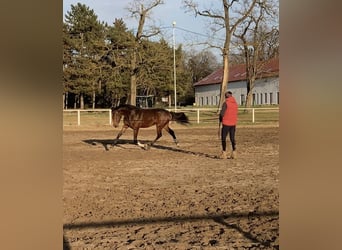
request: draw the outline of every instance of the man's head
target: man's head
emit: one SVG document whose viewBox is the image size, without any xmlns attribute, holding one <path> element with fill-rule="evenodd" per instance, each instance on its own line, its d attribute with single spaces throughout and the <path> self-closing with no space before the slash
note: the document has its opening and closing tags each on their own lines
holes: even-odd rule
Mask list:
<svg viewBox="0 0 342 250">
<path fill-rule="evenodd" d="M 225 98 L 231 97 L 232 96 L 232 92 L 231 91 L 227 91 L 225 94 Z"/>
</svg>

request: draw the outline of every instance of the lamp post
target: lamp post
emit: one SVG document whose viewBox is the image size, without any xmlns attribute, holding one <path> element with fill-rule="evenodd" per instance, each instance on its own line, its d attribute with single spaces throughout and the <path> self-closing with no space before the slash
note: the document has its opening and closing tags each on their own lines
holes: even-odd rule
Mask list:
<svg viewBox="0 0 342 250">
<path fill-rule="evenodd" d="M 172 24 L 173 26 L 173 56 L 174 72 L 174 108 L 175 112 L 177 108 L 177 102 L 176 85 L 176 68 L 175 51 L 175 27 L 176 23 L 174 20 Z"/>
</svg>

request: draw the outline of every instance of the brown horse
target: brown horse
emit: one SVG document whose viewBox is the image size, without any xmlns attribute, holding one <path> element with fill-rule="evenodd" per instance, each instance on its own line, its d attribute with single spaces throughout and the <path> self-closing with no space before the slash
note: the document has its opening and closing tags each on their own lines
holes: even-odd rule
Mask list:
<svg viewBox="0 0 342 250">
<path fill-rule="evenodd" d="M 168 111 L 164 109 L 158 108 L 153 108 L 149 109 L 139 108 L 135 106 L 127 104 L 123 104 L 112 108 L 112 119 L 114 127 L 118 127 L 122 116 L 124 117 L 123 122 L 123 126 L 121 130 L 114 141 L 114 145 L 116 144 L 121 135 L 125 132 L 127 128 L 132 128 L 134 132 L 134 143 L 139 145 L 140 144 L 137 139 L 138 133 L 140 128 L 147 128 L 156 125 L 157 135 L 155 139 L 149 145 L 145 145 L 144 148 L 148 149 L 150 145 L 153 145 L 162 135 L 162 129 L 165 129 L 172 137 L 177 146 L 178 144 L 174 131 L 169 127 L 169 121 L 175 121 L 181 124 L 189 124 L 188 117 L 182 112 L 177 113 Z"/>
</svg>

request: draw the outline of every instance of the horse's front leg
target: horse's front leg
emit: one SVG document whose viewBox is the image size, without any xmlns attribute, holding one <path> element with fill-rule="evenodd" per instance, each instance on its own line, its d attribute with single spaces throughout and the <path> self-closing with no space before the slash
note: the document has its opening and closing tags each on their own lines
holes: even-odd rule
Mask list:
<svg viewBox="0 0 342 250">
<path fill-rule="evenodd" d="M 133 130 L 133 134 L 134 138 L 133 137 L 134 143 L 135 144 L 144 149 L 147 150 L 150 148 L 148 144 L 143 144 L 138 141 L 137 138 L 139 130 L 138 128 Z"/>
<path fill-rule="evenodd" d="M 121 137 L 128 127 L 129 126 L 124 125 L 120 131 L 117 135 L 116 139 L 114 139 L 113 146 L 117 144 L 119 138 Z"/>
<path fill-rule="evenodd" d="M 153 145 L 162 135 L 162 127 L 157 126 L 157 135 L 154 141 L 152 141 L 150 145 Z"/>
<path fill-rule="evenodd" d="M 133 140 L 134 144 L 138 144 L 137 135 L 138 137 L 139 128 L 137 128 L 133 130 Z"/>
</svg>

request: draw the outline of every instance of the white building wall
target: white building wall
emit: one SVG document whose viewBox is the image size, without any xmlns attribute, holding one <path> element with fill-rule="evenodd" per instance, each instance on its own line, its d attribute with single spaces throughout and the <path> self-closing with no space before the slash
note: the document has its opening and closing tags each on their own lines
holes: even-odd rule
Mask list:
<svg viewBox="0 0 342 250">
<path fill-rule="evenodd" d="M 257 80 L 254 88 L 252 91 L 255 95 L 256 96 L 254 104 L 257 105 L 275 104 L 279 104 L 279 99 L 278 97 L 280 92 L 279 89 L 279 77 L 275 78 L 269 78 L 261 79 Z"/>
<path fill-rule="evenodd" d="M 220 84 L 215 84 L 211 85 L 199 86 L 195 88 L 195 101 L 197 106 L 206 106 L 217 105 L 219 104 L 220 88 Z"/>
<path fill-rule="evenodd" d="M 279 77 L 275 77 L 271 78 L 260 79 L 256 80 L 254 88 L 252 89 L 252 93 L 254 96 L 254 105 L 260 105 L 279 104 Z M 197 106 L 217 106 L 219 103 L 220 88 L 220 84 L 214 84 L 210 85 L 199 86 L 195 87 L 195 101 Z M 238 82 L 233 82 L 228 84 L 227 90 L 230 90 L 237 101 L 239 105 L 243 105 L 246 98 L 247 92 L 246 81 L 240 81 Z"/>
</svg>

